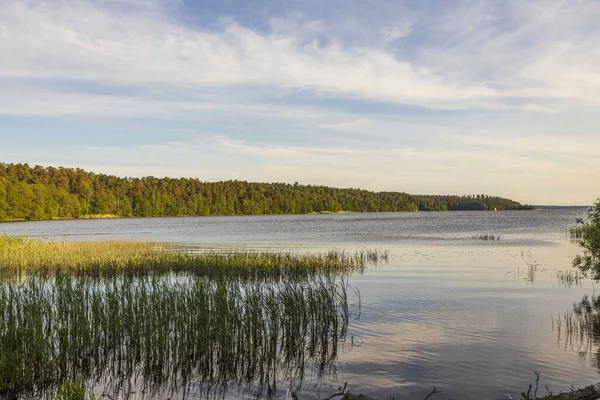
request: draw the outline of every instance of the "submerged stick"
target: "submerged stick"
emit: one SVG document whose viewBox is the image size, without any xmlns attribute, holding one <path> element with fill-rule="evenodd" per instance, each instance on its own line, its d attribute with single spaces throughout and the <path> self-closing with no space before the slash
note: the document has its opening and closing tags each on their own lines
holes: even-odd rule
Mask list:
<svg viewBox="0 0 600 400">
<path fill-rule="evenodd" d="M 442 393 L 435 388 L 437 387 L 432 387 L 434 388 L 427 394 L 423 400 L 427 400 L 428 399 L 435 394 L 440 393 Z"/>
</svg>

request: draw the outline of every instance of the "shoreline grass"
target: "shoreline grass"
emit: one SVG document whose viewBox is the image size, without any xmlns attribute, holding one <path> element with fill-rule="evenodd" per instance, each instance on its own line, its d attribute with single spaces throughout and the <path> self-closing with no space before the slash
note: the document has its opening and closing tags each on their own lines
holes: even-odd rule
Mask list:
<svg viewBox="0 0 600 400">
<path fill-rule="evenodd" d="M 201 252 L 180 251 L 166 244 L 147 242 L 120 241 L 76 242 L 61 242 L 45 240 L 37 240 L 20 236 L 0 235 L 0 277 L 65 274 L 99 276 L 126 275 L 146 275 L 176 273 L 183 273 L 213 278 L 278 280 L 283 279 L 304 279 L 322 274 L 344 275 L 355 272 L 362 272 L 368 265 L 389 261 L 389 250 L 365 249 L 352 253 L 341 250 L 331 250 L 325 253 L 298 253 L 278 251 L 266 251 L 256 252 L 240 250 L 207 251 Z"/>
<path fill-rule="evenodd" d="M 132 384 L 161 398 L 186 390 L 192 383 L 211 393 L 227 390 L 228 385 L 259 387 L 263 396 L 274 397 L 281 382 L 301 382 L 308 366 L 319 377 L 335 370 L 339 342 L 345 339 L 351 314 L 345 276 L 389 260 L 389 250 L 365 249 L 354 252 L 335 250 L 317 254 L 273 251 L 184 251 L 168 244 L 129 241 L 61 242 L 0 234 L 0 304 L 0 397 L 60 398 L 68 392 L 86 394 L 85 389 L 104 385 L 112 395 L 125 396 Z"/>
<path fill-rule="evenodd" d="M 116 214 L 86 214 L 82 216 L 81 219 L 111 219 L 120 218 L 122 217 Z"/>
</svg>

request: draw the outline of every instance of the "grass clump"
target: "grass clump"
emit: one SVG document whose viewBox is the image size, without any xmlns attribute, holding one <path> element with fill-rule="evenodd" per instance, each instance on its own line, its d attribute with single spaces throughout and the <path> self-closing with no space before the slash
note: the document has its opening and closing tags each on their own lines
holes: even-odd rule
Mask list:
<svg viewBox="0 0 600 400">
<path fill-rule="evenodd" d="M 83 380 L 77 379 L 68 379 L 61 384 L 56 394 L 56 395 L 50 397 L 51 400 L 100 400 L 102 397 L 97 397 L 92 393 L 88 395 L 87 390 L 85 384 Z"/>
<path fill-rule="evenodd" d="M 356 271 L 362 272 L 368 263 L 376 263 L 388 260 L 389 252 L 384 250 L 363 250 L 352 253 L 339 250 L 332 250 L 326 253 L 306 254 L 275 251 L 212 251 L 196 252 L 178 251 L 165 244 L 146 242 L 117 241 L 79 242 L 61 242 L 29 239 L 24 237 L 0 235 L 0 275 L 8 276 L 31 275 L 46 276 L 58 273 L 91 276 L 136 275 L 146 275 L 172 273 L 183 273 L 206 277 L 238 279 L 303 279 L 325 273 L 331 273 L 341 275 Z"/>
</svg>

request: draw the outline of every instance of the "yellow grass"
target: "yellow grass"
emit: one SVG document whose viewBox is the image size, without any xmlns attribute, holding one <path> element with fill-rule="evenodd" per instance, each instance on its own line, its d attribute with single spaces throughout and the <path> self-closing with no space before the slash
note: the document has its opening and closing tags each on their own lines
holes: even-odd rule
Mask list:
<svg viewBox="0 0 600 400">
<path fill-rule="evenodd" d="M 354 271 L 362 271 L 369 262 L 387 261 L 388 252 L 379 250 L 367 250 L 351 253 L 335 250 L 325 253 L 309 254 L 269 251 L 258 252 L 242 251 L 210 251 L 195 253 L 177 251 L 165 244 L 150 242 L 119 241 L 71 242 L 46 241 L 16 236 L 0 235 L 0 275 L 5 276 L 30 275 L 44 275 L 62 273 L 97 276 L 104 276 L 118 274 L 140 274 L 189 273 L 202 276 L 253 279 L 303 278 L 324 273 L 344 274 Z"/>
</svg>

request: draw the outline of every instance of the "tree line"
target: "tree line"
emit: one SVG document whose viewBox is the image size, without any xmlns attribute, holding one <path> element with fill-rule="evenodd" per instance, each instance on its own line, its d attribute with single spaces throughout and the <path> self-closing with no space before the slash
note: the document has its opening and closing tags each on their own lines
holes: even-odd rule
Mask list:
<svg viewBox="0 0 600 400">
<path fill-rule="evenodd" d="M 24 164 L 0 163 L 0 220 L 17 220 L 77 218 L 93 215 L 112 215 L 124 217 L 234 215 L 279 214 L 295 214 L 344 211 L 365 212 L 430 211 L 465 210 L 512 210 L 533 208 L 508 199 L 478 194 L 466 196 L 444 195 L 412 195 L 400 192 L 375 192 L 358 189 L 343 189 L 321 186 L 280 183 L 256 183 L 234 180 L 218 182 L 207 182 L 194 178 L 157 178 L 152 176 L 140 178 L 120 177 L 90 172 L 77 168 L 31 166 Z"/>
</svg>

